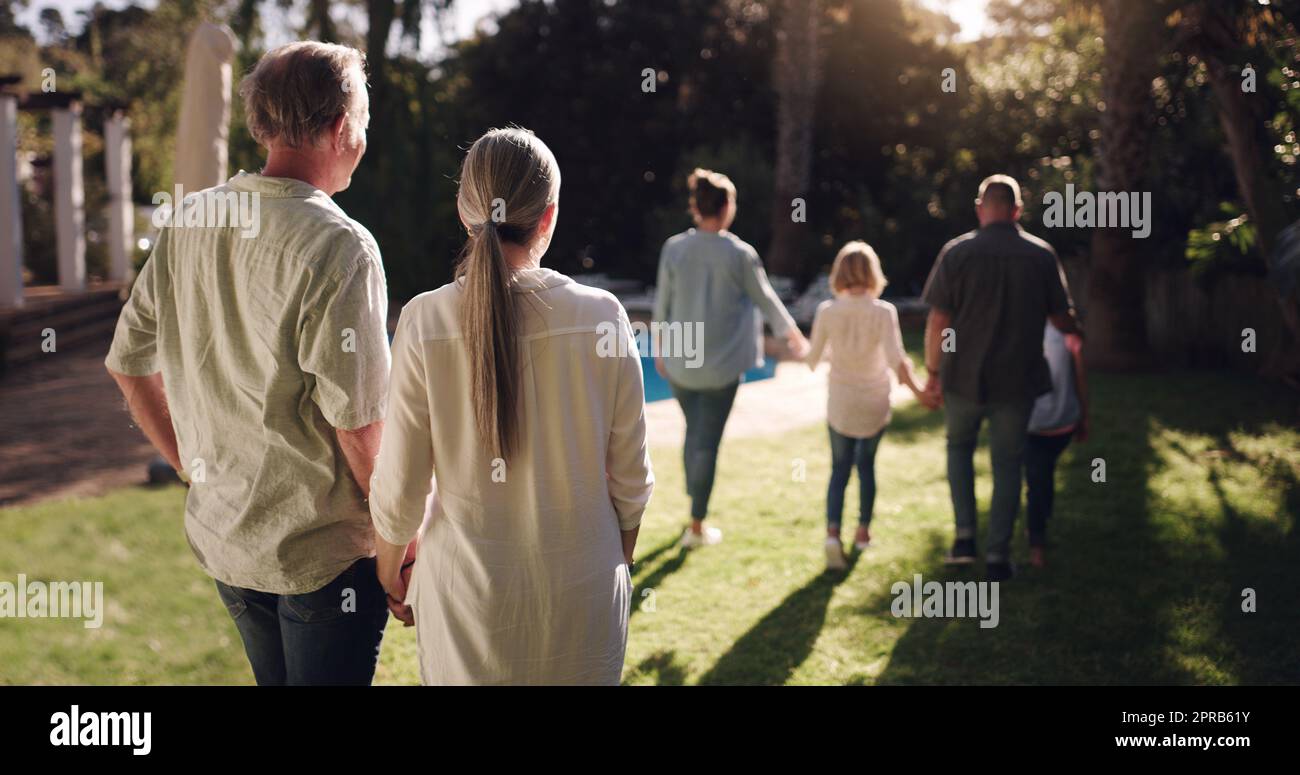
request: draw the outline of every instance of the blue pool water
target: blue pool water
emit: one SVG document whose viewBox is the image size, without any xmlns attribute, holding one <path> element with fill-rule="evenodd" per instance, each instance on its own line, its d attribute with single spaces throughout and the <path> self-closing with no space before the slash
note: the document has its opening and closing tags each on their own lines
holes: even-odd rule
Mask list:
<svg viewBox="0 0 1300 775">
<path fill-rule="evenodd" d="M 645 401 L 650 402 L 672 398 L 669 384 L 656 371 L 652 358 L 642 356 L 643 379 L 645 388 Z M 742 382 L 752 382 L 770 378 L 774 376 L 777 362 L 775 359 L 765 359 L 763 365 L 752 368 L 743 375 Z"/>
</svg>

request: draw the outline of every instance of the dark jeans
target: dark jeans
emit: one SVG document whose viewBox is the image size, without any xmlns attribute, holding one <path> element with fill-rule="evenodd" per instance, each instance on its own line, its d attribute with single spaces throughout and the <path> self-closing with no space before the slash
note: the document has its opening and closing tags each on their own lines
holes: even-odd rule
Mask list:
<svg viewBox="0 0 1300 775">
<path fill-rule="evenodd" d="M 859 479 L 859 526 L 870 527 L 876 490 L 874 471 L 874 458 L 883 434 L 883 429 L 874 436 L 866 438 L 848 437 L 828 427 L 832 453 L 832 469 L 827 496 L 827 521 L 829 527 L 838 529 L 841 523 L 845 493 L 853 468 L 857 468 Z"/>
<path fill-rule="evenodd" d="M 688 494 L 691 499 L 691 516 L 695 519 L 705 519 L 714 482 L 718 450 L 726 422 L 732 407 L 739 383 L 739 381 L 723 388 L 711 390 L 694 390 L 671 384 L 671 389 L 685 416 L 686 428 L 683 455 Z"/>
<path fill-rule="evenodd" d="M 258 685 L 369 685 L 373 679 L 381 641 L 388 616 L 385 593 L 377 578 L 375 558 L 362 558 L 318 591 L 294 595 L 280 595 L 233 587 L 217 581 L 218 591 L 239 632 Z"/>
<path fill-rule="evenodd" d="M 996 563 L 1009 561 L 1011 540 L 1020 500 L 1022 465 L 1029 417 L 1034 402 L 980 404 L 945 391 L 944 400 L 947 440 L 947 471 L 954 513 L 957 539 L 975 539 L 977 527 L 973 457 L 981 423 L 987 416 L 993 484 L 986 561 Z"/>
<path fill-rule="evenodd" d="M 1024 458 L 1029 545 L 1040 547 L 1046 545 L 1046 527 L 1053 510 L 1055 468 L 1059 457 L 1072 440 L 1072 432 L 1055 435 L 1028 434 Z"/>
</svg>

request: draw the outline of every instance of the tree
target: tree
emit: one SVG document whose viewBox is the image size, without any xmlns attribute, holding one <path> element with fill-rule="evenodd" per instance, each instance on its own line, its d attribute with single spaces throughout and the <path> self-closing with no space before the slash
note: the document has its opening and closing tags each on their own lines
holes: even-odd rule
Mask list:
<svg viewBox="0 0 1300 775">
<path fill-rule="evenodd" d="M 801 223 L 794 222 L 792 200 L 799 197 L 807 198 L 812 166 L 816 100 L 821 81 L 825 50 L 822 44 L 823 0 L 783 0 L 777 22 L 773 81 L 777 96 L 777 137 L 771 243 L 768 250 L 768 267 L 774 274 L 797 278 L 804 274 L 799 248 Z"/>
<path fill-rule="evenodd" d="M 1208 2 L 1197 0 L 1181 10 L 1176 19 L 1183 48 L 1204 61 L 1219 122 L 1233 167 L 1238 193 L 1255 228 L 1258 248 L 1275 273 L 1281 260 L 1275 249 L 1279 236 L 1292 219 L 1284 200 L 1285 185 L 1270 170 L 1270 150 L 1274 143 L 1269 134 L 1270 109 L 1273 102 L 1266 98 L 1269 88 L 1262 61 L 1246 71 L 1251 50 L 1271 41 L 1294 39 L 1296 26 L 1279 11 L 1253 2 Z M 1265 368 L 1266 373 L 1295 375 L 1300 363 L 1300 307 L 1295 292 L 1278 295 L 1282 314 L 1291 338 L 1275 353 Z M 1246 77 L 1254 77 L 1249 92 L 1245 87 Z"/>
<path fill-rule="evenodd" d="M 1097 188 L 1099 192 L 1145 191 L 1147 163 L 1151 134 L 1151 85 L 1157 69 L 1156 49 L 1152 45 L 1164 17 L 1162 3 L 1124 0 L 1102 0 L 1106 62 L 1102 76 L 1102 97 L 1105 107 L 1101 117 Z M 1146 355 L 1144 257 L 1149 251 L 1125 229 L 1096 229 L 1093 234 L 1086 309 L 1089 345 L 1086 349 L 1091 364 L 1101 369 L 1124 370 L 1142 366 Z"/>
</svg>

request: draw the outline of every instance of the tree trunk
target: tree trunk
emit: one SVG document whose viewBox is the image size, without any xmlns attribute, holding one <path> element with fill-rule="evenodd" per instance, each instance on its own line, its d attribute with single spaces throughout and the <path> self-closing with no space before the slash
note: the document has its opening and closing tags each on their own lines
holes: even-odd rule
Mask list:
<svg viewBox="0 0 1300 775">
<path fill-rule="evenodd" d="M 808 199 L 811 173 L 815 103 L 821 80 L 823 61 L 821 40 L 822 0 L 784 0 L 781 4 L 777 33 L 774 83 L 777 96 L 777 138 L 772 211 L 772 236 L 767 255 L 768 268 L 774 274 L 803 280 L 805 268 L 799 248 L 805 223 L 794 221 L 794 198 Z"/>
<path fill-rule="evenodd" d="M 1270 265 L 1278 234 L 1290 224 L 1282 198 L 1283 186 L 1268 173 L 1269 142 L 1265 134 L 1266 108 L 1258 93 L 1243 92 L 1240 65 L 1227 60 L 1243 48 L 1235 20 L 1223 13 L 1223 9 L 1209 4 L 1196 7 L 1188 22 L 1199 27 L 1193 47 L 1206 63 L 1217 115 L 1233 167 L 1239 195 L 1256 230 L 1258 249 Z M 1278 300 L 1288 331 L 1281 348 L 1271 353 L 1262 370 L 1266 374 L 1294 379 L 1300 366 L 1300 306 L 1295 298 L 1286 298 L 1279 295 Z"/>
<path fill-rule="evenodd" d="M 1103 10 L 1106 65 L 1102 75 L 1102 97 L 1106 106 L 1101 116 L 1098 191 L 1130 192 L 1143 190 L 1151 132 L 1151 84 L 1156 72 L 1156 55 L 1150 42 L 1162 17 L 1158 4 L 1125 0 L 1103 0 Z M 1145 324 L 1144 289 L 1146 247 L 1126 229 L 1098 228 L 1093 231 L 1086 309 L 1087 355 L 1090 364 L 1102 370 L 1130 370 L 1146 364 L 1148 349 Z"/>
</svg>

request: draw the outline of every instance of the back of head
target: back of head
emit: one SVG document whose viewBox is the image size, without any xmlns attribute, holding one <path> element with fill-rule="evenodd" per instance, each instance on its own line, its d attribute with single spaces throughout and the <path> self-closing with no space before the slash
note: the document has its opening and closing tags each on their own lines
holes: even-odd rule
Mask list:
<svg viewBox="0 0 1300 775">
<path fill-rule="evenodd" d="M 512 271 L 504 255 L 503 242 L 524 246 L 533 244 L 544 212 L 559 199 L 560 172 L 553 154 L 539 138 L 524 129 L 492 129 L 474 142 L 463 163 L 457 202 L 460 218 L 470 234 L 455 275 L 462 286 L 460 320 L 471 372 L 472 400 L 476 426 L 487 447 L 500 457 L 507 460 L 517 448 L 520 369 L 517 341 L 521 323 L 511 288 Z"/>
<path fill-rule="evenodd" d="M 313 145 L 324 130 L 345 113 L 349 141 L 365 128 L 369 120 L 364 68 L 366 59 L 361 52 L 351 47 L 314 41 L 300 41 L 278 47 L 266 53 L 250 73 L 240 82 L 239 93 L 245 104 L 247 124 L 251 135 L 263 146 L 282 145 L 293 148 Z"/>
<path fill-rule="evenodd" d="M 989 222 L 1012 221 L 1016 219 L 1022 204 L 1020 187 L 1015 179 L 1005 174 L 995 174 L 986 178 L 981 182 L 976 203 L 982 225 Z"/>
<path fill-rule="evenodd" d="M 700 218 L 721 217 L 729 204 L 734 204 L 736 197 L 736 188 L 730 179 L 724 174 L 700 168 L 696 168 L 687 178 L 690 206 L 694 214 Z"/>
<path fill-rule="evenodd" d="M 834 260 L 830 274 L 829 282 L 833 292 L 840 293 L 852 288 L 861 288 L 878 298 L 888 282 L 882 270 L 879 258 L 874 250 L 868 243 L 861 241 L 851 241 L 843 246 Z"/>
</svg>

